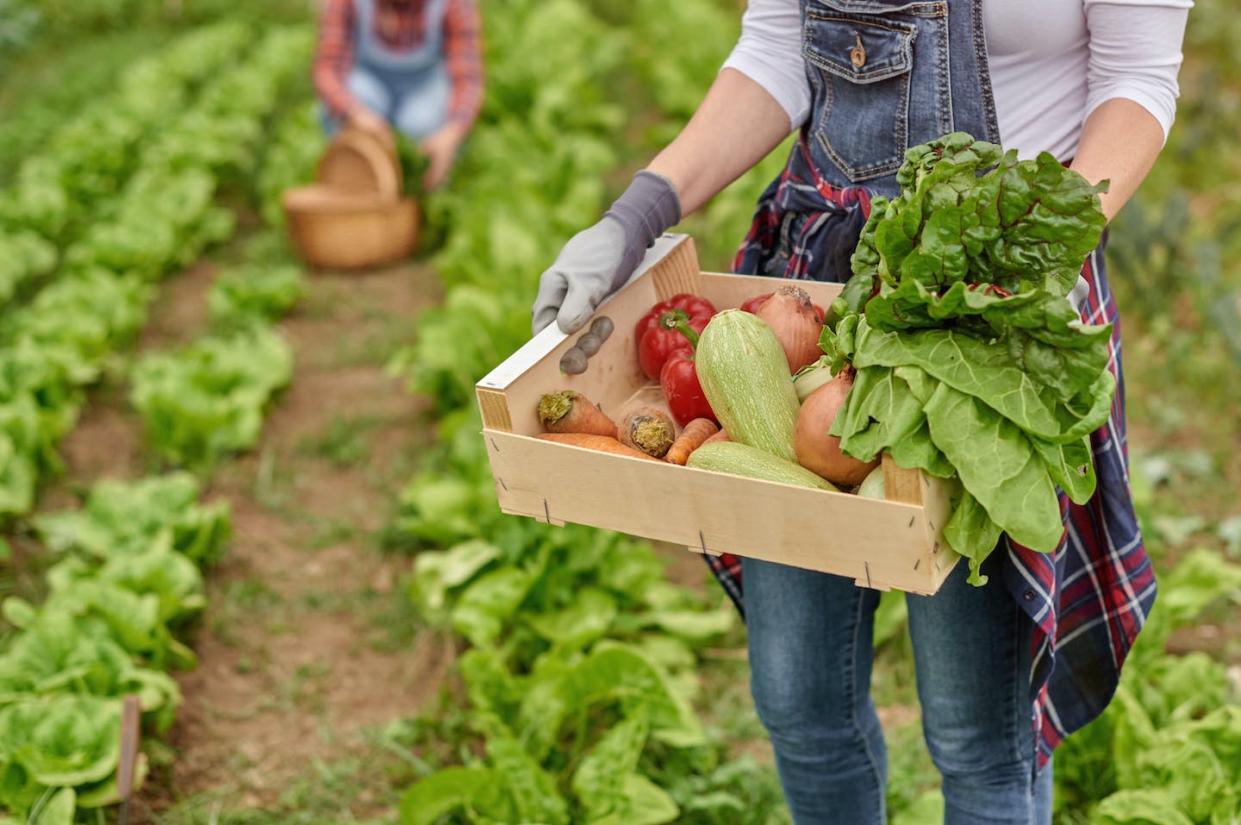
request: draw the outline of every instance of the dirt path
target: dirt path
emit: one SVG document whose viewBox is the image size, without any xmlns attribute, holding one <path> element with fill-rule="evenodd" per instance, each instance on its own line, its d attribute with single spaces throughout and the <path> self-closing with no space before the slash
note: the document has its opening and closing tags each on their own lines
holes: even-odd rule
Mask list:
<svg viewBox="0 0 1241 825">
<path fill-rule="evenodd" d="M 260 810 L 277 805 L 291 783 L 314 765 L 364 755 L 374 728 L 411 715 L 436 693 L 454 654 L 448 641 L 418 629 L 402 584 L 410 560 L 383 556 L 374 537 L 390 518 L 397 491 L 411 473 L 419 448 L 428 441 L 420 402 L 384 371 L 384 360 L 409 336 L 416 311 L 438 300 L 438 283 L 429 268 L 409 266 L 358 276 L 313 275 L 306 300 L 282 326 L 296 352 L 295 378 L 267 417 L 260 449 L 219 469 L 209 492 L 231 502 L 235 533 L 228 556 L 208 574 L 209 607 L 191 643 L 201 659 L 198 669 L 179 677 L 185 700 L 169 740 L 175 753 L 149 784 L 139 815 L 151 821 L 206 821 L 196 814 L 154 814 L 180 803 L 182 809 Z M 132 477 L 147 471 L 138 421 L 115 389 L 92 404 L 65 445 L 72 490 L 104 475 Z M 140 343 L 143 349 L 169 347 L 191 339 L 205 328 L 206 293 L 215 271 L 210 264 L 198 264 L 166 286 Z M 350 816 L 372 815 L 385 800 L 352 799 Z M 63 503 L 67 489 L 50 497 Z"/>
</svg>

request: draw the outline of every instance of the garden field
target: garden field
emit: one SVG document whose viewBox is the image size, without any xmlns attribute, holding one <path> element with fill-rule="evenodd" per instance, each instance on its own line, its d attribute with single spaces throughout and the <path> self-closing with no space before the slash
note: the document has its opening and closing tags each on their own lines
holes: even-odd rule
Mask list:
<svg viewBox="0 0 1241 825">
<path fill-rule="evenodd" d="M 429 226 L 413 261 L 360 274 L 303 271 L 286 246 L 279 193 L 311 178 L 323 143 L 308 79 L 314 27 L 305 2 L 224 3 L 219 0 L 0 0 L 0 824 L 116 823 L 130 763 L 136 766 L 128 822 L 184 825 L 518 823 L 761 825 L 788 822 L 765 736 L 749 700 L 744 628 L 696 555 L 582 527 L 556 528 L 498 513 L 472 385 L 526 340 L 536 279 L 570 234 L 589 224 L 690 114 L 738 33 L 738 0 L 483 0 L 489 77 L 483 113 L 447 188 L 425 201 Z M 1111 707 L 1056 753 L 1057 825 L 1241 825 L 1241 251 L 1241 23 L 1228 0 L 1199 0 L 1191 15 L 1178 124 L 1155 173 L 1110 229 L 1109 261 L 1124 320 L 1134 489 L 1162 590 Z M 897 825 L 939 823 L 938 777 L 923 746 L 902 597 L 886 595 L 878 617 L 874 694 L 890 745 L 889 817 Z M 780 149 L 680 228 L 696 237 L 705 265 L 725 269 L 759 192 L 784 164 Z M 140 699 L 141 749 L 131 761 L 119 743 L 127 695 Z"/>
</svg>

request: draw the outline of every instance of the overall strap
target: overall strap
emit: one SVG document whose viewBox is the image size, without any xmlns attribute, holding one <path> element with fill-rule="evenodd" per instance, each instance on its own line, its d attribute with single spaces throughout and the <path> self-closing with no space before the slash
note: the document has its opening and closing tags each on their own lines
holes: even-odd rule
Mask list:
<svg viewBox="0 0 1241 825">
<path fill-rule="evenodd" d="M 403 73 L 418 73 L 433 68 L 441 61 L 443 49 L 443 24 L 446 13 L 448 0 L 415 0 L 425 2 L 424 15 L 425 31 L 421 42 L 409 49 L 395 49 L 383 42 L 376 32 L 377 0 L 354 0 L 356 28 L 355 35 L 355 60 L 362 66 Z"/>
</svg>

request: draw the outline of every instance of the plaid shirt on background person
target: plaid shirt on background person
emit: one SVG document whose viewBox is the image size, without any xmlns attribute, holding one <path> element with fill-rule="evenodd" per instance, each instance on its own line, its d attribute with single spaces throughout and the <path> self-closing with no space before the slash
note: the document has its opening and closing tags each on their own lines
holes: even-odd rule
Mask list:
<svg viewBox="0 0 1241 825">
<path fill-rule="evenodd" d="M 443 49 L 451 85 L 448 120 L 469 127 L 477 117 L 482 104 L 483 84 L 481 22 L 475 0 L 447 0 L 443 22 Z M 335 116 L 343 118 L 356 103 L 346 84 L 353 63 L 355 16 L 354 0 L 325 0 L 321 13 L 319 37 L 313 72 L 315 86 L 329 111 Z M 425 1 L 376 0 L 375 34 L 382 43 L 395 50 L 417 47 L 426 38 Z M 395 23 L 391 30 L 386 30 L 383 21 L 386 15 Z"/>
</svg>

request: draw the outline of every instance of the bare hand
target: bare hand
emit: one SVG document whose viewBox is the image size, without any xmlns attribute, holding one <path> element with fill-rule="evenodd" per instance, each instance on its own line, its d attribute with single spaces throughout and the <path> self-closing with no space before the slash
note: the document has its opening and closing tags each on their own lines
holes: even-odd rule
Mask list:
<svg viewBox="0 0 1241 825">
<path fill-rule="evenodd" d="M 442 185 L 453 165 L 457 154 L 466 135 L 466 130 L 462 125 L 450 123 L 422 141 L 420 149 L 427 155 L 429 162 L 428 168 L 424 176 L 424 187 L 428 190 L 433 190 Z"/>
<path fill-rule="evenodd" d="M 386 142 L 391 142 L 391 128 L 383 117 L 371 110 L 363 106 L 358 106 L 349 112 L 347 119 L 348 126 L 375 135 Z"/>
</svg>

